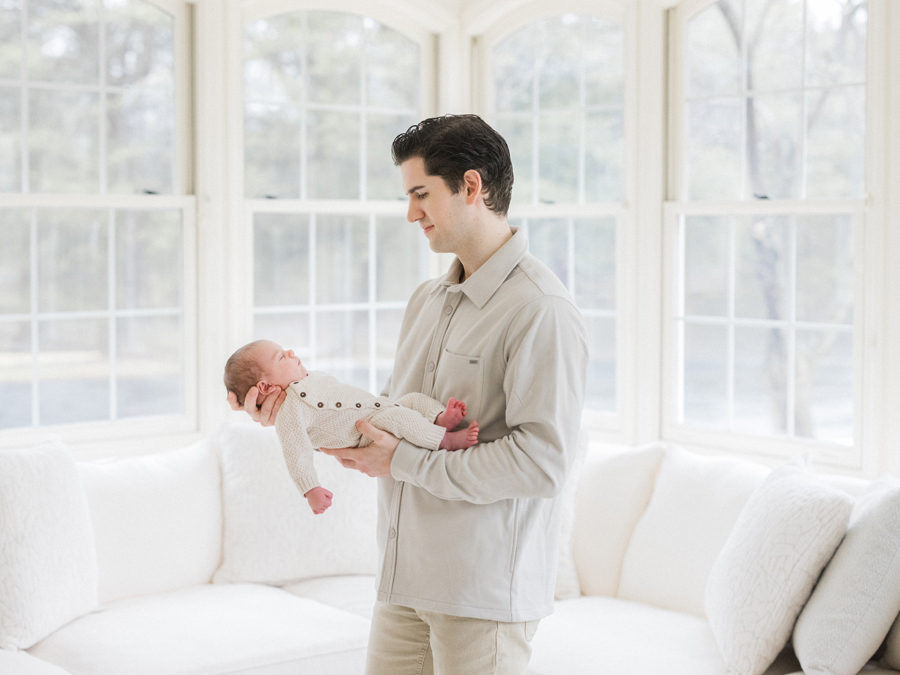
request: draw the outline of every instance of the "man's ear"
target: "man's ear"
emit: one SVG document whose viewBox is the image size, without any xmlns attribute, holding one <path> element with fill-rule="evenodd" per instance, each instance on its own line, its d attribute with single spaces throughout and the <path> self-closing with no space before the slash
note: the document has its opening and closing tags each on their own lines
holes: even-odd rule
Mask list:
<svg viewBox="0 0 900 675">
<path fill-rule="evenodd" d="M 465 172 L 463 176 L 463 188 L 467 204 L 471 205 L 475 203 L 482 192 L 482 179 L 478 170 L 470 169 Z"/>
</svg>

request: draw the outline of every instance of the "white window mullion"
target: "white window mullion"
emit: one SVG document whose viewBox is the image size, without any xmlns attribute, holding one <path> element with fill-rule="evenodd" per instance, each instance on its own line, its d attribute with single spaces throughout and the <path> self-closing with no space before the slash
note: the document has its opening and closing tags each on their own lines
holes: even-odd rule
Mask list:
<svg viewBox="0 0 900 675">
<path fill-rule="evenodd" d="M 731 431 L 734 427 L 735 375 L 736 366 L 735 361 L 736 351 L 735 347 L 736 331 L 735 327 L 736 281 L 737 270 L 736 249 L 736 225 L 733 219 L 729 219 L 729 259 L 728 266 L 729 272 L 727 298 L 728 305 L 727 352 L 727 428 Z"/>
<path fill-rule="evenodd" d="M 377 297 L 377 264 L 376 217 L 373 213 L 369 216 L 368 233 L 368 253 L 369 257 L 368 276 L 368 312 L 369 320 L 368 325 L 369 391 L 377 393 L 377 319 L 376 305 Z"/>
<path fill-rule="evenodd" d="M 21 137 L 20 141 L 21 155 L 21 188 L 23 193 L 30 193 L 30 165 L 29 138 L 29 126 L 28 122 L 30 111 L 29 99 L 30 95 L 29 82 L 29 76 L 26 58 L 22 58 L 20 65 L 20 131 Z M 21 4 L 21 24 L 20 29 L 21 51 L 23 55 L 27 53 L 28 27 L 29 20 L 28 13 L 29 3 L 25 2 Z"/>
<path fill-rule="evenodd" d="M 787 254 L 788 270 L 788 327 L 786 331 L 786 396 L 786 432 L 789 437 L 795 437 L 796 395 L 796 363 L 797 321 L 796 309 L 797 291 L 797 220 L 795 216 L 790 221 L 788 232 L 789 237 Z"/>
<path fill-rule="evenodd" d="M 109 386 L 109 420 L 117 420 L 117 354 L 118 350 L 117 337 L 117 325 L 116 306 L 117 302 L 116 277 L 116 210 L 110 209 L 108 213 L 107 256 L 107 276 L 108 332 Z"/>
<path fill-rule="evenodd" d="M 318 358 L 317 341 L 317 314 L 316 310 L 317 302 L 317 226 L 316 213 L 311 213 L 309 219 L 309 244 L 308 248 L 310 257 L 309 262 L 309 303 L 310 307 L 309 316 L 309 334 L 310 358 L 314 362 Z"/>
<path fill-rule="evenodd" d="M 30 317 L 31 339 L 32 373 L 31 401 L 32 415 L 32 426 L 37 427 L 40 423 L 40 383 L 39 362 L 40 352 L 38 316 L 39 310 L 39 242 L 36 209 L 32 208 L 30 212 L 30 295 L 31 319 Z"/>
</svg>

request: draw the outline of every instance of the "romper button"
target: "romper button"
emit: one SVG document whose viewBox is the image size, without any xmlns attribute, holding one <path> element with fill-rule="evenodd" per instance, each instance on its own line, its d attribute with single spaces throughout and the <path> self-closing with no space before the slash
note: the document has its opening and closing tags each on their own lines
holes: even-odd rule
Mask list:
<svg viewBox="0 0 900 675">
<path fill-rule="evenodd" d="M 322 402 L 320 402 L 317 404 L 319 408 L 322 408 L 324 405 L 324 403 Z"/>
<path fill-rule="evenodd" d="M 378 402 L 374 403 L 375 407 L 380 407 L 380 403 Z"/>
<path fill-rule="evenodd" d="M 356 403 L 356 407 L 358 408 L 361 408 L 361 403 Z"/>
<path fill-rule="evenodd" d="M 339 402 L 338 402 L 335 404 L 337 408 L 340 408 L 342 404 Z"/>
<path fill-rule="evenodd" d="M 306 395 L 306 392 L 300 392 L 300 396 L 303 397 L 307 396 Z"/>
</svg>

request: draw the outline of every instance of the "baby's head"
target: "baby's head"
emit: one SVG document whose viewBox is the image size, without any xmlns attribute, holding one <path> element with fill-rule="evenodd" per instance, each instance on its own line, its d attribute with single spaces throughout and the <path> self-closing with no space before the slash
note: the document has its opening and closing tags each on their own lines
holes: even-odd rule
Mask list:
<svg viewBox="0 0 900 675">
<path fill-rule="evenodd" d="M 245 397 L 250 388 L 256 386 L 261 394 L 266 395 L 276 387 L 286 389 L 290 383 L 304 379 L 308 373 L 292 350 L 284 350 L 280 345 L 268 340 L 257 340 L 242 347 L 232 354 L 226 363 L 224 377 L 226 389 L 236 394 L 239 405 L 243 406 Z"/>
</svg>

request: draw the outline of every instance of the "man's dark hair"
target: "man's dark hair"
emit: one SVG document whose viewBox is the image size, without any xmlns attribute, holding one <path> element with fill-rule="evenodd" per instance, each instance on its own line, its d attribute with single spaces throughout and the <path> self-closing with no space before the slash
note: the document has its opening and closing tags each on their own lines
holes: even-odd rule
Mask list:
<svg viewBox="0 0 900 675">
<path fill-rule="evenodd" d="M 447 115 L 423 120 L 395 138 L 392 145 L 392 154 L 395 165 L 399 165 L 411 158 L 422 157 L 426 174 L 441 177 L 453 193 L 457 194 L 463 187 L 465 171 L 474 169 L 481 175 L 485 205 L 496 214 L 504 217 L 508 211 L 514 179 L 512 163 L 508 146 L 504 138 L 477 115 Z"/>
</svg>

